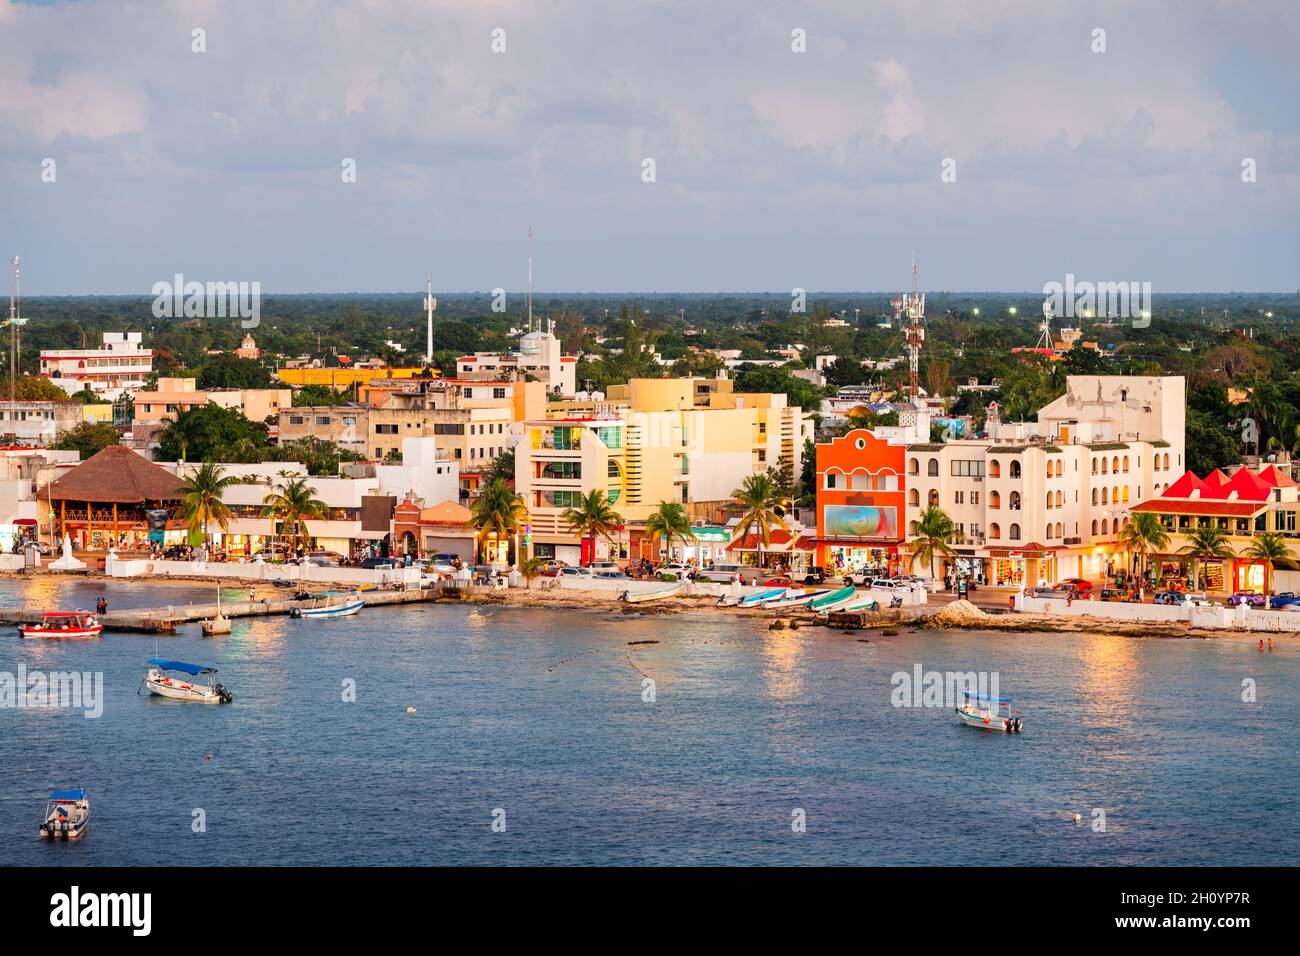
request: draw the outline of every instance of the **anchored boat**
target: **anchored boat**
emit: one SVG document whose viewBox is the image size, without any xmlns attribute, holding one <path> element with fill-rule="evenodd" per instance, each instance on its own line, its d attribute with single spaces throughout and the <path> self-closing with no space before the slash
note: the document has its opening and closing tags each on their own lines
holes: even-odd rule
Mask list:
<svg viewBox="0 0 1300 956">
<path fill-rule="evenodd" d="M 230 703 L 234 696 L 221 684 L 215 682 L 216 668 L 170 660 L 152 659 L 146 662 L 153 666 L 147 671 L 142 684 L 154 695 L 185 701 L 207 703 Z M 206 682 L 199 682 L 172 674 L 206 678 Z"/>
<path fill-rule="evenodd" d="M 827 612 L 839 609 L 857 599 L 857 589 L 850 584 L 814 600 L 808 604 L 809 609 L 819 612 Z"/>
<path fill-rule="evenodd" d="M 77 789 L 54 791 L 48 801 L 45 815 L 38 834 L 42 839 L 53 838 L 76 839 L 83 835 L 88 828 L 90 809 L 88 795 L 84 789 Z"/>
<path fill-rule="evenodd" d="M 84 610 L 70 612 L 47 612 L 42 615 L 42 622 L 38 624 L 20 625 L 19 630 L 22 638 L 96 638 L 103 632 L 103 626 L 92 613 Z"/>
<path fill-rule="evenodd" d="M 791 588 L 789 595 L 769 601 L 764 604 L 764 609 L 785 609 L 805 606 L 832 593 L 831 589 L 821 589 L 810 591 L 800 591 Z"/>
<path fill-rule="evenodd" d="M 336 618 L 350 616 L 356 614 L 366 604 L 358 593 L 352 599 L 340 604 L 311 608 L 296 608 L 291 612 L 291 616 L 303 618 Z"/>
<path fill-rule="evenodd" d="M 686 580 L 682 580 L 669 583 L 662 587 L 649 591 L 633 593 L 630 589 L 619 593 L 619 600 L 629 603 L 641 603 L 670 597 L 680 593 L 688 587 L 690 582 Z"/>
<path fill-rule="evenodd" d="M 1022 718 L 1011 713 L 1010 706 L 1013 701 L 1009 698 L 999 698 L 974 692 L 966 691 L 964 703 L 956 708 L 956 713 L 963 724 L 985 730 L 1012 733 L 1020 733 L 1022 729 Z"/>
</svg>

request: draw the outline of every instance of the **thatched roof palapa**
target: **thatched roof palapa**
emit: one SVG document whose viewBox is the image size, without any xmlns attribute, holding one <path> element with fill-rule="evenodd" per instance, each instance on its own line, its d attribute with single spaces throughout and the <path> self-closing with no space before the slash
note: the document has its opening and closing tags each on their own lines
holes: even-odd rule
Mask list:
<svg viewBox="0 0 1300 956">
<path fill-rule="evenodd" d="M 103 449 L 48 486 L 48 496 L 51 501 L 62 500 L 126 504 L 137 504 L 147 501 L 177 500 L 183 496 L 184 481 L 174 474 L 147 460 L 131 449 L 121 445 L 112 445 Z"/>
</svg>

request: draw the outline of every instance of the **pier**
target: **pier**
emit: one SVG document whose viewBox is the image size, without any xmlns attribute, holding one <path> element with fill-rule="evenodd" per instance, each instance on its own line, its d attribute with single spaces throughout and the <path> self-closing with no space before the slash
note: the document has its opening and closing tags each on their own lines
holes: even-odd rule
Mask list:
<svg viewBox="0 0 1300 956">
<path fill-rule="evenodd" d="M 150 608 L 130 608 L 95 615 L 106 631 L 164 634 L 173 633 L 179 625 L 201 622 L 217 616 L 218 606 L 215 602 L 204 604 L 189 604 Z M 268 598 L 252 601 L 220 602 L 221 615 L 229 619 L 290 614 L 296 609 L 325 607 L 353 600 L 353 592 L 314 596 L 308 599 L 288 598 Z M 416 603 L 460 600 L 466 590 L 450 586 L 405 590 L 385 590 L 363 591 L 358 594 L 367 607 Z M 0 626 L 40 623 L 43 614 L 41 610 L 6 608 L 0 610 Z"/>
</svg>

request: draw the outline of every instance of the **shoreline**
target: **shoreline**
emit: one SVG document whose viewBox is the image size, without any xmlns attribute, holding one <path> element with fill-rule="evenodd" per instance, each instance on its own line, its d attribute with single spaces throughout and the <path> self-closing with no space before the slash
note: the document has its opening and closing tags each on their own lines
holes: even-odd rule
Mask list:
<svg viewBox="0 0 1300 956">
<path fill-rule="evenodd" d="M 1183 622 L 1129 622 L 1087 615 L 1051 615 L 1021 612 L 989 613 L 964 601 L 910 610 L 892 609 L 874 613 L 852 612 L 853 621 L 828 619 L 802 611 L 778 616 L 760 608 L 718 607 L 713 596 L 678 596 L 652 603 L 623 605 L 611 590 L 510 588 L 475 591 L 461 595 L 460 603 L 528 608 L 606 611 L 615 610 L 630 616 L 655 616 L 684 612 L 701 612 L 766 622 L 771 629 L 801 629 L 823 627 L 844 631 L 884 631 L 900 628 L 1108 635 L 1139 638 L 1216 640 L 1256 644 L 1260 639 L 1291 643 L 1300 633 L 1195 627 Z M 264 578 L 225 577 L 218 579 L 201 575 L 168 575 L 145 579 L 150 586 L 248 588 L 283 590 Z M 69 571 L 31 570 L 0 572 L 0 580 L 21 581 L 60 579 L 101 584 L 111 596 L 113 583 L 142 580 L 110 578 L 97 570 Z M 293 582 L 296 590 L 325 582 Z"/>
</svg>

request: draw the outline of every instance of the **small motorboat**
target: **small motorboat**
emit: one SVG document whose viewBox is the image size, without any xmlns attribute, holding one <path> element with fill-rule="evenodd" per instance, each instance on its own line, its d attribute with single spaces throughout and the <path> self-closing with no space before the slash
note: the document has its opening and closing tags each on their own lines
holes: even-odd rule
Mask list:
<svg viewBox="0 0 1300 956">
<path fill-rule="evenodd" d="M 294 608 L 291 612 L 292 617 L 317 619 L 318 618 L 337 618 L 355 615 L 366 604 L 358 593 L 352 598 L 341 603 L 308 608 Z"/>
<path fill-rule="evenodd" d="M 805 606 L 832 593 L 831 589 L 821 589 L 810 591 L 801 591 L 797 589 L 790 589 L 789 593 L 785 596 L 766 602 L 763 606 L 765 610 L 795 608 Z"/>
<path fill-rule="evenodd" d="M 83 610 L 70 612 L 44 612 L 41 624 L 28 624 L 18 626 L 22 638 L 94 638 L 100 636 L 104 628 L 93 613 Z"/>
<path fill-rule="evenodd" d="M 146 662 L 152 666 L 147 672 L 142 682 L 151 694 L 177 700 L 206 703 L 231 703 L 234 696 L 221 684 L 215 682 L 216 669 L 207 666 L 168 660 L 152 659 Z M 173 672 L 177 674 L 206 678 L 206 682 L 189 680 L 184 677 L 172 676 Z"/>
<path fill-rule="evenodd" d="M 735 592 L 724 594 L 719 600 L 717 606 L 722 607 L 755 607 L 780 598 L 793 589 L 782 587 L 777 587 L 745 595 L 738 587 Z"/>
<path fill-rule="evenodd" d="M 1022 729 L 1022 718 L 1018 715 L 1013 715 L 1010 709 L 1012 702 L 1011 698 L 1000 698 L 969 691 L 964 691 L 965 702 L 955 709 L 959 719 L 965 725 L 988 731 L 1012 733 L 1020 733 Z"/>
<path fill-rule="evenodd" d="M 630 589 L 619 593 L 619 600 L 629 603 L 641 603 L 666 598 L 679 594 L 687 588 L 691 582 L 687 580 L 681 580 L 668 583 L 651 591 L 633 593 Z"/>
<path fill-rule="evenodd" d="M 869 593 L 864 595 L 856 596 L 847 603 L 827 609 L 820 609 L 820 613 L 827 614 L 832 612 L 873 611 L 879 610 L 879 599 Z"/>
<path fill-rule="evenodd" d="M 858 595 L 856 587 L 850 584 L 814 600 L 808 604 L 809 609 L 819 612 L 827 612 L 838 609 L 856 600 Z"/>
<path fill-rule="evenodd" d="M 90 810 L 88 795 L 84 789 L 75 789 L 54 791 L 50 796 L 43 821 L 40 826 L 39 835 L 41 839 L 76 839 L 82 836 L 88 829 Z"/>
</svg>

